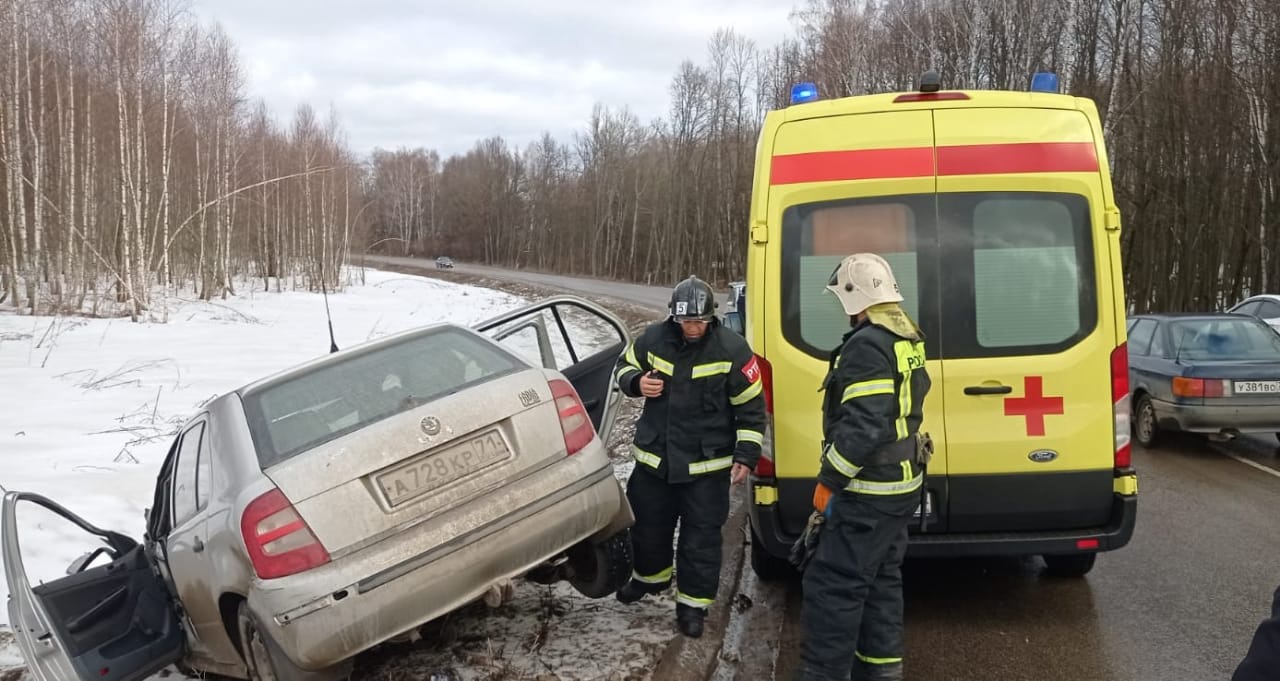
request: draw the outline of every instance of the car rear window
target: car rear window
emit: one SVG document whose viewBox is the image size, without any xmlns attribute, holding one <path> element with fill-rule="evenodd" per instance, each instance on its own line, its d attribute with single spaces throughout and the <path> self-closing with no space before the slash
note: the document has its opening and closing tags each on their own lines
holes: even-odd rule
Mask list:
<svg viewBox="0 0 1280 681">
<path fill-rule="evenodd" d="M 815 357 L 826 358 L 850 326 L 835 297 L 823 289 L 840 258 L 855 252 L 876 252 L 890 262 L 904 298 L 903 306 L 927 334 L 927 353 L 935 359 L 1047 354 L 1071 347 L 1096 329 L 1097 317 L 1093 246 L 1088 200 L 1083 195 L 1039 192 L 970 192 L 891 196 L 797 204 L 783 212 L 781 284 L 783 333 L 790 343 Z"/>
<path fill-rule="evenodd" d="M 1170 327 L 1175 358 L 1185 360 L 1231 361 L 1280 360 L 1280 336 L 1261 322 L 1250 319 L 1195 319 L 1174 321 Z"/>
<path fill-rule="evenodd" d="M 337 361 L 300 374 L 293 374 L 242 395 L 249 426 L 261 465 L 264 469 L 323 443 L 422 404 L 527 366 L 514 356 L 467 331 L 445 327 L 351 354 Z"/>
</svg>

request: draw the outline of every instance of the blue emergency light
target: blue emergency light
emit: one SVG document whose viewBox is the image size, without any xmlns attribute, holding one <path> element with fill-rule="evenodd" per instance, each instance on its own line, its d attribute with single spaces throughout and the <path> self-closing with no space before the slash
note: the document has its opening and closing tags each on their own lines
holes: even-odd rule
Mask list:
<svg viewBox="0 0 1280 681">
<path fill-rule="evenodd" d="M 1059 79 L 1057 74 L 1050 72 L 1038 72 L 1033 75 L 1030 90 L 1036 92 L 1059 93 Z"/>
<path fill-rule="evenodd" d="M 794 84 L 791 90 L 790 104 L 799 104 L 818 100 L 818 91 L 815 83 L 808 82 Z"/>
</svg>

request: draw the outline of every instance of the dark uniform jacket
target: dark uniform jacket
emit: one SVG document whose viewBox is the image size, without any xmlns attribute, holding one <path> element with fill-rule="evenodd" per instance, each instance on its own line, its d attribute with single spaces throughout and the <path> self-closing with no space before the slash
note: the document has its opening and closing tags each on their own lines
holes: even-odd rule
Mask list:
<svg viewBox="0 0 1280 681">
<path fill-rule="evenodd" d="M 861 322 L 845 335 L 841 347 L 833 354 L 829 372 L 824 382 L 823 432 L 824 436 L 820 482 L 834 491 L 846 490 L 872 494 L 894 494 L 919 490 L 921 469 L 915 462 L 915 438 L 923 417 L 923 402 L 932 384 L 925 368 L 924 342 L 903 337 L 873 322 Z"/>
<path fill-rule="evenodd" d="M 1232 681 L 1280 681 L 1280 587 L 1274 595 L 1271 617 L 1263 621 L 1256 630 L 1245 658 L 1239 665 L 1231 677 Z"/>
<path fill-rule="evenodd" d="M 651 370 L 666 383 L 661 396 L 647 400 L 637 426 L 632 451 L 639 467 L 672 482 L 688 482 L 696 477 L 729 470 L 735 462 L 754 468 L 761 454 L 766 424 L 766 414 L 760 365 L 743 337 L 712 321 L 702 339 L 687 343 L 678 324 L 669 320 L 651 325 L 630 345 L 620 362 L 615 376 L 623 393 L 640 398 L 639 379 Z"/>
</svg>

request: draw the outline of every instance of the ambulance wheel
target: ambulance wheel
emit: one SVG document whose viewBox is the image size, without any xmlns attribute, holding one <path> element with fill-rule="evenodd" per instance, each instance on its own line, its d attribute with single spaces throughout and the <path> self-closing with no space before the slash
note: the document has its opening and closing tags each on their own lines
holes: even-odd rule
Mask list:
<svg viewBox="0 0 1280 681">
<path fill-rule="evenodd" d="M 1047 568 L 1048 574 L 1060 577 L 1081 577 L 1090 572 L 1096 561 L 1097 553 L 1083 553 L 1079 554 L 1067 554 L 1043 555 Z"/>
<path fill-rule="evenodd" d="M 749 549 L 752 570 L 761 581 L 772 582 L 791 580 L 797 577 L 798 573 L 788 560 L 773 555 L 764 548 L 764 543 L 752 529 L 752 543 Z"/>
<path fill-rule="evenodd" d="M 1145 447 L 1151 447 L 1160 439 L 1161 433 L 1153 406 L 1149 397 L 1145 394 L 1139 397 L 1134 416 L 1134 435 L 1138 443 Z"/>
</svg>

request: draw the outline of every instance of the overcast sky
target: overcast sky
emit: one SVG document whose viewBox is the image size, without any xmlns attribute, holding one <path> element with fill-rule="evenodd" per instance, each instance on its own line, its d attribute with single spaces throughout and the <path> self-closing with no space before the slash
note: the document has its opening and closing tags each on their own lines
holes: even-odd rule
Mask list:
<svg viewBox="0 0 1280 681">
<path fill-rule="evenodd" d="M 795 0 L 195 0 L 194 9 L 202 19 L 219 21 L 239 49 L 251 98 L 263 97 L 278 120 L 287 121 L 299 103 L 308 102 L 323 116 L 335 105 L 354 151 L 364 154 L 374 148 L 431 147 L 447 154 L 464 151 L 483 138 L 498 134 L 521 147 L 547 130 L 563 141 L 583 127 L 595 102 L 630 107 L 645 123 L 666 113 L 669 102 L 669 84 L 683 58 L 703 64 L 708 40 L 717 28 L 730 26 L 762 47 L 776 44 L 790 31 L 789 14 Z"/>
</svg>

